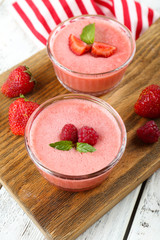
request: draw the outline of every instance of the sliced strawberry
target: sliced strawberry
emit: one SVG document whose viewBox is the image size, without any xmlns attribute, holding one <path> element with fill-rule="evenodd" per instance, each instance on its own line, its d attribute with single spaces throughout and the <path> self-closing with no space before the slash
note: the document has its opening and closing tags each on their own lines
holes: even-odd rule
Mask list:
<svg viewBox="0 0 160 240">
<path fill-rule="evenodd" d="M 70 34 L 69 39 L 69 46 L 73 53 L 75 53 L 77 55 L 81 55 L 91 50 L 91 46 L 82 41 L 78 38 L 72 34 Z"/>
<path fill-rule="evenodd" d="M 105 58 L 110 56 L 113 55 L 113 54 L 116 50 L 117 48 L 113 46 L 109 45 L 105 43 L 98 42 L 94 42 L 92 46 L 91 53 L 93 56 L 98 57 L 105 57 Z"/>
</svg>

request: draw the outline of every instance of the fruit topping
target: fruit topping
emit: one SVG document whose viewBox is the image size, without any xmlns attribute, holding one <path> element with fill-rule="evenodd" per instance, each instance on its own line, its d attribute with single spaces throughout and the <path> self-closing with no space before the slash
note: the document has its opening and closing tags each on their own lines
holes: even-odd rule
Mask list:
<svg viewBox="0 0 160 240">
<path fill-rule="evenodd" d="M 4 95 L 10 98 L 17 97 L 19 97 L 21 93 L 22 94 L 24 95 L 30 92 L 31 92 L 34 87 L 35 83 L 35 81 L 33 78 L 31 73 L 30 72 L 28 67 L 24 66 L 19 66 L 10 73 L 7 80 L 6 81 L 2 86 L 1 90 Z"/>
<path fill-rule="evenodd" d="M 87 143 L 93 146 L 94 145 L 96 144 L 99 136 L 98 135 L 96 131 L 92 128 L 87 126 L 83 126 L 82 128 L 78 130 L 78 142 L 85 143 Z"/>
<path fill-rule="evenodd" d="M 160 130 L 159 130 L 157 125 L 156 124 L 153 120 L 152 120 L 148 122 L 143 126 L 138 129 L 137 130 L 137 134 L 138 136 L 143 142 L 148 143 L 153 143 L 157 142 L 160 136 Z"/>
<path fill-rule="evenodd" d="M 106 58 L 112 55 L 113 55 L 113 54 L 116 50 L 117 48 L 113 46 L 109 45 L 105 43 L 98 42 L 94 42 L 92 46 L 91 53 L 94 57 L 104 57 Z"/>
<path fill-rule="evenodd" d="M 150 118 L 156 118 L 160 117 L 160 86 L 152 84 L 145 88 L 141 93 L 134 107 L 135 112 L 139 115 L 143 117 Z"/>
<path fill-rule="evenodd" d="M 9 122 L 10 128 L 13 134 L 18 135 L 24 135 L 25 127 L 29 118 L 34 111 L 34 110 L 40 105 L 36 103 L 31 101 L 27 101 L 22 95 L 20 98 L 16 100 L 10 105 L 9 110 Z"/>
<path fill-rule="evenodd" d="M 69 151 L 70 149 L 74 148 L 81 153 L 93 152 L 97 150 L 92 146 L 95 145 L 97 143 L 98 135 L 96 131 L 92 128 L 87 126 L 83 126 L 82 128 L 77 131 L 77 128 L 72 124 L 66 124 L 62 129 L 60 136 L 61 141 L 50 143 L 49 146 L 59 150 L 65 151 Z"/>
<path fill-rule="evenodd" d="M 92 44 L 94 42 L 95 36 L 95 23 L 91 24 L 89 24 L 83 28 L 82 32 L 80 36 L 81 40 L 84 42 L 88 44 Z"/>
<path fill-rule="evenodd" d="M 76 127 L 72 124 L 66 124 L 62 129 L 60 136 L 60 139 L 64 141 L 73 141 L 71 142 L 76 143 L 78 139 L 78 132 Z"/>
<path fill-rule="evenodd" d="M 87 44 L 72 34 L 70 34 L 69 39 L 69 46 L 73 53 L 80 56 L 81 55 L 91 50 L 91 46 Z"/>
</svg>

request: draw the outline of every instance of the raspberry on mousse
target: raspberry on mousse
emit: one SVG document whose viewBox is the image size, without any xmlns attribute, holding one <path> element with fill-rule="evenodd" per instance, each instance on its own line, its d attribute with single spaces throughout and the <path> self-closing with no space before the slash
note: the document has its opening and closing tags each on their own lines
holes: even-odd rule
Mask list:
<svg viewBox="0 0 160 240">
<path fill-rule="evenodd" d="M 94 145 L 97 143 L 98 137 L 99 137 L 97 133 L 92 127 L 84 126 L 78 130 L 78 142 L 87 143 L 93 146 Z"/>
<path fill-rule="evenodd" d="M 72 124 L 65 124 L 63 128 L 62 129 L 60 136 L 60 139 L 64 141 L 73 141 L 71 142 L 76 143 L 78 139 L 78 132 L 76 127 Z"/>
</svg>

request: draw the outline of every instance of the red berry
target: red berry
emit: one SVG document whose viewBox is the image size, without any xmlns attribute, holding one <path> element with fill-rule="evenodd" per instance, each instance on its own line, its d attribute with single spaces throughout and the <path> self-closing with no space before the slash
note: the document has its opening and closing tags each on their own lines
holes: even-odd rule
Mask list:
<svg viewBox="0 0 160 240">
<path fill-rule="evenodd" d="M 157 142 L 160 136 L 160 131 L 157 126 L 155 122 L 152 120 L 148 122 L 143 126 L 138 129 L 137 128 L 137 133 L 138 137 L 144 142 L 147 143 L 152 143 Z"/>
<path fill-rule="evenodd" d="M 106 58 L 112 55 L 113 55 L 113 54 L 116 50 L 117 48 L 113 46 L 109 45 L 105 43 L 98 42 L 94 42 L 92 46 L 91 53 L 93 56 L 98 57 L 104 57 Z"/>
<path fill-rule="evenodd" d="M 25 127 L 30 116 L 33 112 L 39 105 L 37 103 L 25 100 L 24 98 L 19 98 L 12 103 L 9 108 L 9 122 L 10 128 L 13 134 L 18 135 L 24 135 Z"/>
<path fill-rule="evenodd" d="M 19 97 L 21 93 L 22 94 L 24 95 L 32 91 L 33 87 L 34 89 L 35 82 L 33 78 L 31 73 L 30 72 L 28 67 L 24 66 L 19 66 L 10 73 L 7 80 L 6 81 L 2 86 L 1 90 L 4 95 L 10 98 L 17 97 Z"/>
<path fill-rule="evenodd" d="M 72 34 L 70 34 L 69 39 L 69 46 L 73 53 L 75 53 L 77 55 L 81 55 L 89 51 L 90 51 L 91 47 L 91 46 L 87 44 Z"/>
<path fill-rule="evenodd" d="M 143 117 L 152 118 L 156 118 L 160 117 L 160 86 L 156 85 L 152 84 L 154 85 L 150 85 L 143 90 L 140 95 L 134 107 L 136 113 L 141 116 Z"/>
<path fill-rule="evenodd" d="M 78 135 L 78 142 L 87 143 L 93 146 L 94 145 L 96 144 L 99 136 L 98 135 L 96 131 L 92 128 L 87 126 L 83 126 L 80 130 L 79 128 Z"/>
<path fill-rule="evenodd" d="M 73 141 L 71 142 L 76 143 L 78 138 L 78 132 L 76 127 L 72 124 L 66 124 L 62 129 L 60 136 L 60 139 L 66 141 Z"/>
</svg>

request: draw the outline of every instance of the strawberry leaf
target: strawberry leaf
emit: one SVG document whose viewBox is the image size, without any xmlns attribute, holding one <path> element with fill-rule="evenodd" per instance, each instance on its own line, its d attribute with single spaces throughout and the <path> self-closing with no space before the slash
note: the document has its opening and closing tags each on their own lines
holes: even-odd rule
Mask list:
<svg viewBox="0 0 160 240">
<path fill-rule="evenodd" d="M 32 74 L 29 70 L 29 66 L 28 68 L 25 64 L 26 71 L 25 69 L 24 72 L 28 73 L 31 77 L 32 75 Z"/>
<path fill-rule="evenodd" d="M 57 142 L 49 144 L 49 146 L 59 150 L 68 151 L 71 149 L 72 149 L 73 145 L 72 141 L 61 141 Z"/>
<path fill-rule="evenodd" d="M 84 27 L 80 36 L 81 40 L 86 43 L 88 44 L 92 44 L 94 42 L 95 34 L 95 23 L 91 24 L 90 24 Z"/>
<path fill-rule="evenodd" d="M 92 146 L 89 144 L 85 143 L 77 142 L 77 149 L 76 147 L 77 151 L 78 151 L 82 153 L 83 151 L 83 153 L 92 152 L 96 151 L 96 149 Z"/>
</svg>

